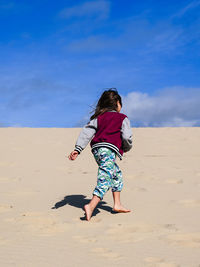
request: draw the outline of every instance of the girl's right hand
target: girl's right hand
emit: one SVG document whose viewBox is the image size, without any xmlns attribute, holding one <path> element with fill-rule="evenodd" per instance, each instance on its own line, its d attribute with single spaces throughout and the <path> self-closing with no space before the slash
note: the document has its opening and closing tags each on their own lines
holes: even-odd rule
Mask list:
<svg viewBox="0 0 200 267">
<path fill-rule="evenodd" d="M 69 156 L 68 155 L 69 160 L 75 160 L 77 158 L 78 154 L 78 152 L 74 150 L 74 151 L 71 152 Z"/>
</svg>

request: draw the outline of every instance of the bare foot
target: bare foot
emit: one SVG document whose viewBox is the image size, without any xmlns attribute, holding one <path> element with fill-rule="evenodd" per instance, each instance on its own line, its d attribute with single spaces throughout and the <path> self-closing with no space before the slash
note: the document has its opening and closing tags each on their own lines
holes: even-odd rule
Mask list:
<svg viewBox="0 0 200 267">
<path fill-rule="evenodd" d="M 84 206 L 85 216 L 86 214 L 86 220 L 89 221 L 91 217 L 92 213 L 92 212 L 91 208 L 89 204 L 88 204 Z"/>
<path fill-rule="evenodd" d="M 113 211 L 120 213 L 127 213 L 132 211 L 129 209 L 127 209 L 121 205 L 117 206 L 114 206 Z"/>
</svg>

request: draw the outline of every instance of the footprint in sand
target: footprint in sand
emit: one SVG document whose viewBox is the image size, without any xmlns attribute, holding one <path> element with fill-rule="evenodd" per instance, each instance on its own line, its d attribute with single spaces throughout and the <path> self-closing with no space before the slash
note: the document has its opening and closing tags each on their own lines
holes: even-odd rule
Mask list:
<svg viewBox="0 0 200 267">
<path fill-rule="evenodd" d="M 144 259 L 144 262 L 150 264 L 154 264 L 159 263 L 165 261 L 161 258 L 155 257 L 148 257 Z"/>
<path fill-rule="evenodd" d="M 165 227 L 163 228 L 167 230 L 178 231 L 178 229 L 175 224 L 168 223 L 163 225 Z"/>
<path fill-rule="evenodd" d="M 16 163 L 14 162 L 8 162 L 4 161 L 3 163 L 1 160 L 0 165 L 0 167 L 12 167 L 16 166 Z"/>
<path fill-rule="evenodd" d="M 147 258 L 143 261 L 147 264 L 144 264 L 148 267 L 178 267 L 180 266 L 174 263 L 168 262 L 167 263 L 164 259 L 155 257 L 149 257 Z"/>
<path fill-rule="evenodd" d="M 163 238 L 167 241 L 167 242 L 171 244 L 180 246 L 184 247 L 199 248 L 200 248 L 200 232 L 196 232 L 198 233 L 189 233 L 175 234 L 169 235 L 166 237 Z"/>
<path fill-rule="evenodd" d="M 186 207 L 200 207 L 200 200 L 192 199 L 183 199 L 185 200 L 180 200 L 178 203 L 185 206 Z"/>
<path fill-rule="evenodd" d="M 181 179 L 170 179 L 166 180 L 166 183 L 171 184 L 182 184 L 183 182 L 183 180 Z"/>
<path fill-rule="evenodd" d="M 104 257 L 108 259 L 115 260 L 123 259 L 121 258 L 123 257 L 119 254 L 109 249 L 98 247 L 97 248 L 93 248 L 91 251 L 92 253 L 96 253 L 99 257 Z"/>
<path fill-rule="evenodd" d="M 21 181 L 21 178 L 14 178 L 4 177 L 0 177 L 0 182 L 16 182 Z"/>
<path fill-rule="evenodd" d="M 3 212 L 7 212 L 12 210 L 13 206 L 11 205 L 0 205 L 0 213 Z"/>
<path fill-rule="evenodd" d="M 143 187 L 132 187 L 131 190 L 133 190 L 141 192 L 147 192 L 147 189 Z"/>
<path fill-rule="evenodd" d="M 49 214 L 46 214 L 38 212 L 26 212 L 19 217 L 15 219 L 13 219 L 13 223 L 18 223 L 24 225 L 23 229 L 24 229 L 35 234 L 42 236 L 50 236 L 54 235 L 58 233 L 62 233 L 70 229 L 71 228 L 69 223 L 63 222 L 59 222 L 57 218 Z"/>
<path fill-rule="evenodd" d="M 96 243 L 97 241 L 98 240 L 94 237 L 82 236 L 73 236 L 74 239 L 81 243 Z"/>
<path fill-rule="evenodd" d="M 111 227 L 111 228 L 107 230 L 107 238 L 115 240 L 122 243 L 126 243 L 143 241 L 145 239 L 149 238 L 153 232 L 155 232 L 158 228 L 158 226 L 151 225 L 142 223 L 138 224 L 134 224 L 124 225 L 119 224 L 112 226 Z"/>
</svg>

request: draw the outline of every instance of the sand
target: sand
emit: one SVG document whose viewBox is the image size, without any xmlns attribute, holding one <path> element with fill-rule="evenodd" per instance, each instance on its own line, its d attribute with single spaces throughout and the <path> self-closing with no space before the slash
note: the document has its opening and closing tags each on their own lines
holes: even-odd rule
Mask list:
<svg viewBox="0 0 200 267">
<path fill-rule="evenodd" d="M 110 190 L 95 212 L 90 222 L 85 221 L 83 207 L 89 200 L 96 182 L 97 166 L 88 146 L 74 162 L 69 161 L 66 157 L 72 150 L 80 129 L 32 128 L 0 128 L 0 135 L 0 266 L 86 266 L 118 266 L 149 267 L 200 267 L 200 128 L 133 128 L 134 148 L 124 156 L 123 160 L 118 162 L 123 172 L 124 182 L 124 188 L 121 195 L 122 203 L 133 212 L 125 214 L 112 214 L 112 195 Z"/>
</svg>

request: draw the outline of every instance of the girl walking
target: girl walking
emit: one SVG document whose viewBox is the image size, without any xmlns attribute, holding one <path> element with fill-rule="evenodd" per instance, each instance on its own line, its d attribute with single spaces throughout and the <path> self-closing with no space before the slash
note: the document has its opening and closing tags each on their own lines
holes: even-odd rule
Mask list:
<svg viewBox="0 0 200 267">
<path fill-rule="evenodd" d="M 85 205 L 84 208 L 87 220 L 89 221 L 96 206 L 102 200 L 105 193 L 111 188 L 113 196 L 114 204 L 113 211 L 118 212 L 130 212 L 130 210 L 123 207 L 120 201 L 120 195 L 123 185 L 122 173 L 115 161 L 117 155 L 121 160 L 124 152 L 128 152 L 132 147 L 132 131 L 130 126 L 130 122 L 126 115 L 120 113 L 122 106 L 122 100 L 116 89 L 110 89 L 103 92 L 97 104 L 94 114 L 92 115 L 88 124 L 84 126 L 77 140 L 74 151 L 70 152 L 69 159 L 74 161 L 77 157 L 87 145 L 90 142 L 92 152 L 99 167 L 98 170 L 97 184 L 93 192 L 93 196 L 89 204 Z"/>
</svg>

